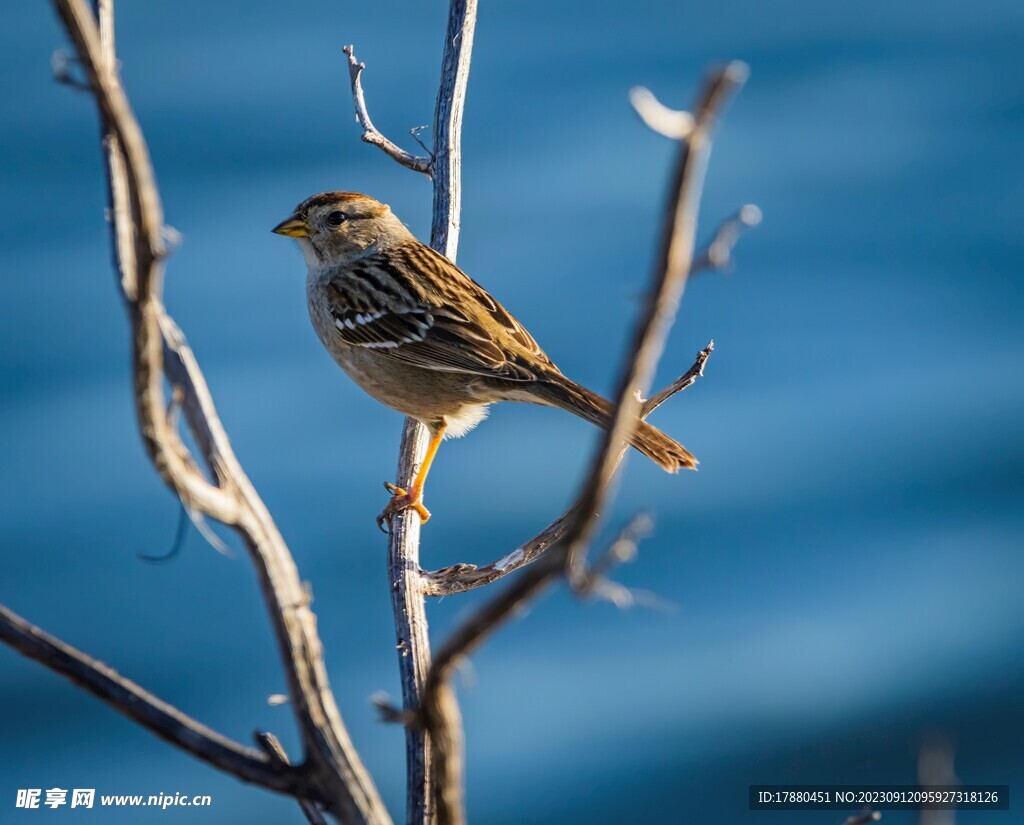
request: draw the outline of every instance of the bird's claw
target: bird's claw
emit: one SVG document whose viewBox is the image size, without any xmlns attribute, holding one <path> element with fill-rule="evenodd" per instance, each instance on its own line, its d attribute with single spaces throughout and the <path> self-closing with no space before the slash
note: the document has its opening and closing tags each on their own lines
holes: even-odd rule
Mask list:
<svg viewBox="0 0 1024 825">
<path fill-rule="evenodd" d="M 402 488 L 388 482 L 384 482 L 385 489 L 392 493 L 392 497 L 385 508 L 376 518 L 377 527 L 384 533 L 388 533 L 385 524 L 390 522 L 392 516 L 407 509 L 414 509 L 420 517 L 421 523 L 425 524 L 432 516 L 419 498 L 415 498 Z"/>
</svg>

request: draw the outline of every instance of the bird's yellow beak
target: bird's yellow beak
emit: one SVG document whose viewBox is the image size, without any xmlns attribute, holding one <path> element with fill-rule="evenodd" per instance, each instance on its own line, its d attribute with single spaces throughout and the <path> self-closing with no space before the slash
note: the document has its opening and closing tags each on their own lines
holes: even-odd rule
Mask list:
<svg viewBox="0 0 1024 825">
<path fill-rule="evenodd" d="M 277 234 L 294 238 L 300 238 L 307 237 L 310 235 L 308 226 L 304 220 L 294 215 L 288 218 L 274 227 L 272 231 Z"/>
</svg>

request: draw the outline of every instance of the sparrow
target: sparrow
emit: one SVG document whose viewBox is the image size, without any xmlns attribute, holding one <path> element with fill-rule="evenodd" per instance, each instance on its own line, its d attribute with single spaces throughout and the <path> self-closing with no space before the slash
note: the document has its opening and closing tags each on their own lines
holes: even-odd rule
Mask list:
<svg viewBox="0 0 1024 825">
<path fill-rule="evenodd" d="M 561 408 L 607 430 L 614 412 L 614 405 L 565 376 L 518 321 L 481 286 L 440 253 L 418 240 L 386 205 L 364 194 L 331 190 L 309 197 L 271 231 L 296 240 L 307 265 L 306 291 L 309 314 L 318 337 L 332 358 L 364 391 L 387 406 L 426 425 L 431 437 L 425 459 L 408 490 L 387 483 L 392 498 L 376 520 L 381 529 L 394 514 L 412 507 L 425 523 L 431 515 L 422 503 L 425 480 L 443 438 L 464 436 L 486 416 L 489 404 L 507 400 Z M 628 443 L 668 472 L 696 468 L 697 461 L 687 449 L 648 423 L 640 420 Z"/>
</svg>

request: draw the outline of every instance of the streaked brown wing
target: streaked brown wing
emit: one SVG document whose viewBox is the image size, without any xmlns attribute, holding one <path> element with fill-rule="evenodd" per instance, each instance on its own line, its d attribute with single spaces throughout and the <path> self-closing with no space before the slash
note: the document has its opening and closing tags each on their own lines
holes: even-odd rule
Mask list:
<svg viewBox="0 0 1024 825">
<path fill-rule="evenodd" d="M 554 364 L 529 333 L 512 315 L 481 286 L 445 257 L 429 246 L 418 243 L 402 249 L 403 261 L 410 267 L 429 268 L 435 276 L 434 280 L 443 298 L 444 305 L 451 307 L 466 307 L 465 315 L 481 315 L 479 326 L 493 329 L 492 337 L 503 342 L 506 350 L 516 350 L 516 355 L 555 369 Z"/>
<path fill-rule="evenodd" d="M 329 283 L 326 292 L 338 336 L 349 345 L 378 350 L 392 357 L 429 369 L 458 372 L 517 381 L 532 381 L 539 377 L 522 351 L 527 348 L 519 341 L 528 341 L 539 351 L 535 342 L 488 294 L 460 271 L 455 270 L 473 289 L 463 289 L 459 305 L 454 305 L 418 289 L 389 264 L 366 258 Z M 481 318 L 482 311 L 508 319 L 498 326 Z M 518 332 L 512 346 L 506 337 Z M 542 364 L 551 364 L 545 355 Z"/>
</svg>

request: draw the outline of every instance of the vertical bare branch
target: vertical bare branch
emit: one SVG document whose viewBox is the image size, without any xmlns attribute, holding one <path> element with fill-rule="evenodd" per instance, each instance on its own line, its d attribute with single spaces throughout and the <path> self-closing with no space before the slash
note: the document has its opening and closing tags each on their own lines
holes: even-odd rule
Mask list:
<svg viewBox="0 0 1024 825">
<path fill-rule="evenodd" d="M 476 0 L 451 0 L 450 4 L 434 120 L 431 172 L 433 182 L 432 247 L 454 261 L 456 257 L 460 222 L 461 194 L 461 127 L 471 58 L 477 6 Z M 403 704 L 406 710 L 418 709 L 430 665 L 430 650 L 424 586 L 420 565 L 420 516 L 410 509 L 393 516 L 390 522 L 388 571 L 395 621 Z M 414 823 L 432 822 L 433 775 L 426 731 L 422 726 L 406 726 L 407 762 L 407 822 Z M 410 418 L 405 421 L 399 454 L 396 483 L 401 487 L 408 487 L 425 456 L 429 436 L 425 426 Z M 358 112 L 361 98 L 357 95 L 358 72 L 351 77 Z M 360 107 L 365 111 L 365 99 Z"/>
</svg>

